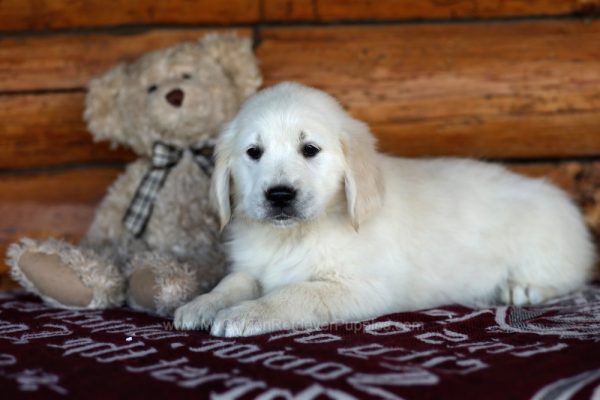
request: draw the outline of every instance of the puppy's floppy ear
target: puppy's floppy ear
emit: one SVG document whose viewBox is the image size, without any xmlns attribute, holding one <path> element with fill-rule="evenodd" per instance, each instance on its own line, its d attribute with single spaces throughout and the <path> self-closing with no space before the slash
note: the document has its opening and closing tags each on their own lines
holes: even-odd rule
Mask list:
<svg viewBox="0 0 600 400">
<path fill-rule="evenodd" d="M 345 134 L 342 140 L 342 147 L 346 158 L 345 189 L 348 211 L 353 227 L 358 230 L 359 225 L 367 219 L 370 214 L 381 206 L 384 192 L 384 184 L 376 149 L 376 141 L 365 123 L 348 117 L 344 125 Z"/>
<path fill-rule="evenodd" d="M 218 212 L 221 227 L 221 231 L 227 225 L 231 217 L 230 190 L 231 169 L 230 167 L 232 152 L 232 143 L 234 132 L 232 121 L 224 126 L 219 138 L 215 147 L 215 166 L 211 181 L 211 189 L 210 196 L 212 204 Z"/>
</svg>

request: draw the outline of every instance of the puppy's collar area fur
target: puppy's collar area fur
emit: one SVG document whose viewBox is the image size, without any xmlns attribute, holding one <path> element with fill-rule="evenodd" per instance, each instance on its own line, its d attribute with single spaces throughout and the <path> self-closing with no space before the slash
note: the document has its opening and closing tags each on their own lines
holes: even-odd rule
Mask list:
<svg viewBox="0 0 600 400">
<path fill-rule="evenodd" d="M 153 149 L 151 159 L 151 165 L 149 169 L 142 179 L 129 206 L 126 211 L 122 220 L 125 227 L 134 237 L 138 238 L 142 236 L 149 221 L 152 215 L 153 205 L 158 193 L 163 186 L 170 172 L 181 160 L 185 151 L 190 151 L 195 162 L 204 173 L 210 178 L 214 167 L 213 155 L 215 143 L 215 139 L 209 139 L 197 145 L 184 148 L 158 141 L 153 144 Z"/>
</svg>

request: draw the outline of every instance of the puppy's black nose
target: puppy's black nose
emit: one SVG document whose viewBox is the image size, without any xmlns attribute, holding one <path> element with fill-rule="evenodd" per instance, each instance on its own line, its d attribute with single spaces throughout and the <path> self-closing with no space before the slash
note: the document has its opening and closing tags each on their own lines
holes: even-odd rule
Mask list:
<svg viewBox="0 0 600 400">
<path fill-rule="evenodd" d="M 165 98 L 172 106 L 176 107 L 180 107 L 182 104 L 185 96 L 183 91 L 181 89 L 177 88 L 172 90 L 166 94 Z"/>
<path fill-rule="evenodd" d="M 275 186 L 269 189 L 265 192 L 265 196 L 268 201 L 274 206 L 279 207 L 283 207 L 287 205 L 296 198 L 296 190 L 291 187 L 287 186 L 279 185 L 281 186 Z"/>
</svg>

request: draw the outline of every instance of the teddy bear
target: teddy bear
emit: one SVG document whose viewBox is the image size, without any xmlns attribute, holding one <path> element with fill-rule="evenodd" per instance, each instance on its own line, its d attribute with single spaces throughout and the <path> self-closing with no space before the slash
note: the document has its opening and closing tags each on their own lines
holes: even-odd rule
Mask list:
<svg viewBox="0 0 600 400">
<path fill-rule="evenodd" d="M 234 116 L 244 100 L 256 91 L 262 80 L 250 41 L 231 34 L 212 33 L 195 42 L 182 43 L 166 49 L 151 52 L 132 62 L 120 64 L 90 82 L 85 103 L 84 119 L 95 140 L 107 140 L 132 149 L 138 156 L 113 183 L 97 209 L 91 226 L 79 245 L 53 239 L 38 241 L 26 238 L 9 246 L 6 257 L 13 278 L 27 290 L 38 295 L 48 304 L 64 308 L 83 309 L 99 309 L 119 306 L 126 302 L 132 308 L 165 316 L 171 315 L 176 308 L 197 295 L 210 290 L 225 273 L 225 256 L 219 240 L 220 228 L 217 216 L 210 205 L 209 192 L 214 140 L 223 124 Z"/>
</svg>

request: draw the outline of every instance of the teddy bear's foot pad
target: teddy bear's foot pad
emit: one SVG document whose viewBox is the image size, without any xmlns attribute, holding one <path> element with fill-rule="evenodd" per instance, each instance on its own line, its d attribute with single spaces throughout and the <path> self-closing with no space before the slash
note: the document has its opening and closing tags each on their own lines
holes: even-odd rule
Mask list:
<svg viewBox="0 0 600 400">
<path fill-rule="evenodd" d="M 158 288 L 156 284 L 156 277 L 154 273 L 151 269 L 137 269 L 129 277 L 129 303 L 132 308 L 153 312 L 156 310 L 155 299 L 158 295 Z"/>
<path fill-rule="evenodd" d="M 39 252 L 26 251 L 21 256 L 19 260 L 19 266 L 22 272 L 25 276 L 38 290 L 43 295 L 49 297 L 66 306 L 71 307 L 85 307 L 89 305 L 93 298 L 93 289 L 84 286 L 77 274 L 68 266 L 67 267 L 58 255 Z"/>
</svg>

